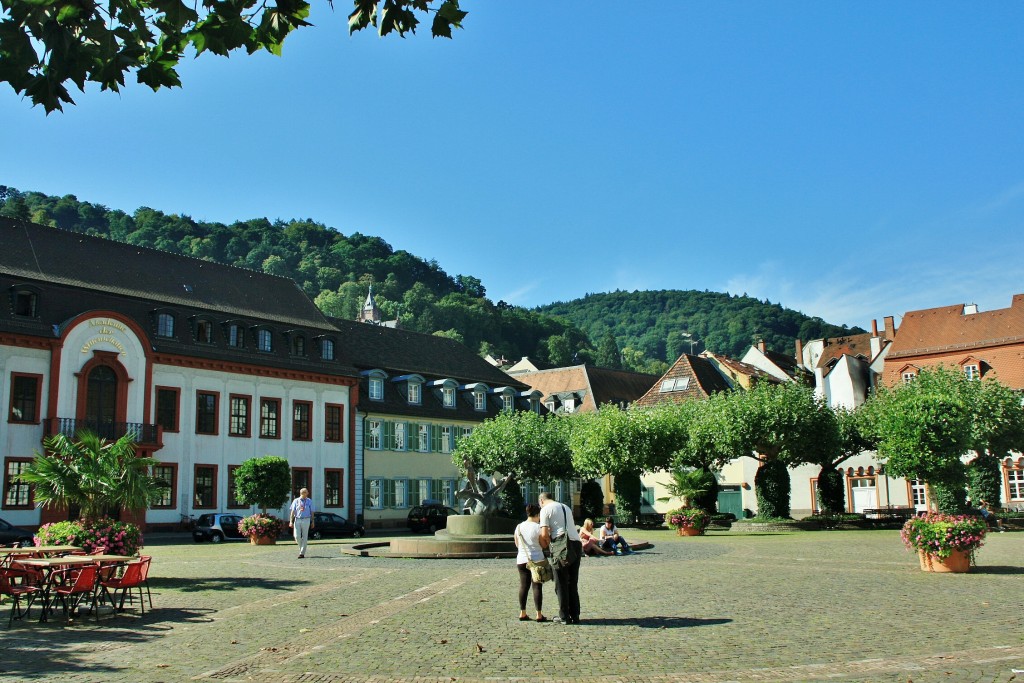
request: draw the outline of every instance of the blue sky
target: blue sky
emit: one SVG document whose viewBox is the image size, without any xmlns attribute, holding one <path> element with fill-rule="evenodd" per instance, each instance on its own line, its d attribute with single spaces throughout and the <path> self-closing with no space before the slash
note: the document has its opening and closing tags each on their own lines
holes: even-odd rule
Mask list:
<svg viewBox="0 0 1024 683">
<path fill-rule="evenodd" d="M 48 117 L 6 89 L 0 92 L 0 184 L 78 198 L 129 211 L 143 206 L 217 222 L 256 217 L 312 218 L 344 232 L 379 235 L 395 247 L 439 262 L 448 273 L 480 276 L 491 299 L 530 306 L 616 289 L 692 289 L 746 293 L 838 323 L 869 327 L 871 319 L 941 305 L 975 301 L 985 310 L 1005 307 L 1024 284 L 1024 3 L 834 2 L 551 3 L 534 0 L 462 0 L 469 15 L 453 41 L 347 34 L 345 1 L 332 13 L 323 0 L 313 0 L 313 27 L 288 38 L 283 56 L 205 56 L 182 67 L 183 88 L 156 92 L 132 83 L 120 95 L 90 91 L 76 96 L 79 105 Z"/>
</svg>

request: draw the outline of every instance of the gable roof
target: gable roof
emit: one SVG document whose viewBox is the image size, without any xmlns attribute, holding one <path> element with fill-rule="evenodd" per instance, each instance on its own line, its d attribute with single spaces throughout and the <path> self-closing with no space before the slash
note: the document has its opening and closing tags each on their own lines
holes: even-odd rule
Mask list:
<svg viewBox="0 0 1024 683">
<path fill-rule="evenodd" d="M 872 360 L 871 340 L 873 335 L 869 333 L 822 339 L 822 351 L 816 367 L 824 369 L 834 365 L 833 361 L 844 355 L 855 357 L 861 356 L 867 363 Z"/>
<path fill-rule="evenodd" d="M 541 392 L 543 399 L 556 395 L 574 394 L 580 405 L 575 412 L 590 412 L 607 403 L 623 404 L 633 402 L 647 391 L 657 376 L 643 373 L 605 368 L 585 364 L 581 365 L 529 372 L 517 373 L 516 378 L 528 384 L 534 389 Z"/>
<path fill-rule="evenodd" d="M 980 348 L 1024 342 L 1024 293 L 1012 296 L 1011 307 L 984 312 L 969 312 L 973 309 L 961 304 L 908 312 L 904 316 L 889 355 L 890 359 L 919 355 Z"/>
<path fill-rule="evenodd" d="M 774 383 L 781 383 L 782 381 L 758 367 L 748 363 L 723 355 L 715 354 L 711 352 L 705 351 L 699 355 L 709 359 L 713 363 L 717 363 L 724 367 L 726 371 L 734 376 L 739 375 L 744 375 L 756 382 L 764 381 Z"/>
<path fill-rule="evenodd" d="M 141 299 L 176 307 L 207 310 L 279 323 L 330 329 L 326 319 L 305 293 L 290 279 L 171 253 L 13 219 L 0 217 L 0 271 L 14 278 L 102 291 L 116 295 Z"/>
<path fill-rule="evenodd" d="M 696 399 L 704 399 L 717 392 L 729 390 L 731 387 L 708 358 L 683 353 L 662 377 L 639 399 L 633 405 L 637 407 L 649 407 L 664 402 L 680 402 Z M 665 381 L 677 379 L 683 380 L 687 386 L 683 389 L 676 389 L 669 391 L 661 391 Z"/>
</svg>

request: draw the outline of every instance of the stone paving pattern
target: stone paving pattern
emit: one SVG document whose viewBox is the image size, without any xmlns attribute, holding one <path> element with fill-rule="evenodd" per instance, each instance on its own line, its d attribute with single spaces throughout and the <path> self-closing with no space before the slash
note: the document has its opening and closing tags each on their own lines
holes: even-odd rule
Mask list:
<svg viewBox="0 0 1024 683">
<path fill-rule="evenodd" d="M 363 558 L 341 554 L 342 541 L 314 542 L 306 559 L 296 560 L 294 543 L 255 547 L 247 544 L 195 545 L 186 539 L 153 541 L 153 612 L 92 620 L 81 616 L 75 624 L 20 622 L 1 632 L 0 681 L 125 682 L 211 681 L 216 682 L 316 683 L 542 681 L 667 682 L 875 681 L 900 683 L 1023 681 L 1024 635 L 1024 533 L 993 534 L 978 554 L 979 566 L 964 576 L 921 573 L 916 557 L 902 549 L 898 531 L 842 531 L 755 535 L 721 532 L 690 539 L 659 531 L 642 533 L 655 547 L 627 557 L 585 558 L 581 574 L 584 624 L 577 626 L 517 621 L 517 577 L 512 559 L 442 560 Z M 545 586 L 545 614 L 558 613 L 553 587 Z"/>
</svg>

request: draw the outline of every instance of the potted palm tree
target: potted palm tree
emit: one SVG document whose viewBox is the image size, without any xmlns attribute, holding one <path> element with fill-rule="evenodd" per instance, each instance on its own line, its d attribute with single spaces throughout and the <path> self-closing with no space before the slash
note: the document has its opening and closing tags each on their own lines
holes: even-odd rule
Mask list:
<svg viewBox="0 0 1024 683">
<path fill-rule="evenodd" d="M 703 535 L 711 520 L 711 514 L 701 506 L 696 504 L 699 501 L 705 505 L 709 502 L 709 495 L 717 491 L 717 483 L 714 473 L 706 469 L 684 468 L 672 472 L 672 481 L 666 486 L 670 496 L 659 498 L 659 502 L 667 502 L 675 498 L 681 499 L 683 507 L 667 512 L 665 518 L 666 524 L 675 529 L 679 535 L 690 536 Z"/>
<path fill-rule="evenodd" d="M 170 484 L 151 475 L 151 469 L 157 462 L 151 458 L 137 456 L 133 438 L 130 434 L 110 442 L 89 431 L 79 431 L 73 440 L 60 433 L 43 439 L 44 451 L 35 455 L 33 460 L 19 476 L 19 480 L 33 486 L 35 500 L 41 505 L 60 506 L 78 510 L 80 519 L 45 527 L 39 531 L 50 543 L 57 542 L 82 546 L 88 551 L 100 547 L 128 554 L 135 553 L 142 543 L 142 534 L 136 525 L 109 519 L 111 515 L 117 516 L 121 510 L 144 509 L 160 498 Z"/>
</svg>

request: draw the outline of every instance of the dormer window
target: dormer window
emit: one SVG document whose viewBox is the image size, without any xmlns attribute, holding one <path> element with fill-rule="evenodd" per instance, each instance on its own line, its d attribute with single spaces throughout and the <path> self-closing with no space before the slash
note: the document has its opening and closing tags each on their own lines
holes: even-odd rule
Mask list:
<svg viewBox="0 0 1024 683">
<path fill-rule="evenodd" d="M 271 331 L 267 329 L 257 329 L 256 334 L 257 350 L 261 352 L 273 352 L 273 336 Z"/>
<path fill-rule="evenodd" d="M 156 321 L 156 332 L 157 336 L 165 338 L 173 338 L 175 335 L 175 319 L 173 314 L 163 312 L 157 314 Z"/>
<path fill-rule="evenodd" d="M 213 324 L 207 320 L 196 320 L 195 335 L 196 341 L 200 343 L 209 344 L 213 344 Z"/>
<path fill-rule="evenodd" d="M 14 292 L 13 303 L 13 312 L 15 316 L 24 317 L 37 317 L 38 296 L 36 292 L 26 289 L 20 289 Z"/>
<path fill-rule="evenodd" d="M 442 389 L 443 403 L 444 407 L 449 408 L 455 407 L 455 387 L 445 387 Z"/>
<path fill-rule="evenodd" d="M 503 409 L 506 412 L 511 412 L 514 408 L 514 400 L 512 396 L 508 394 L 502 395 Z"/>
<path fill-rule="evenodd" d="M 383 400 L 383 378 L 370 377 L 369 382 L 369 399 L 378 401 Z"/>
<path fill-rule="evenodd" d="M 290 355 L 302 357 L 306 356 L 306 341 L 305 336 L 299 333 L 292 333 L 290 336 Z"/>
<path fill-rule="evenodd" d="M 668 379 L 662 381 L 660 388 L 659 393 L 665 393 L 675 391 L 684 391 L 689 387 L 690 377 L 678 377 Z"/>
<path fill-rule="evenodd" d="M 324 338 L 320 340 L 321 358 L 324 360 L 334 360 L 334 342 L 332 339 Z"/>
<path fill-rule="evenodd" d="M 486 395 L 483 391 L 479 391 L 474 393 L 474 406 L 475 410 L 480 411 L 486 411 Z"/>
<path fill-rule="evenodd" d="M 912 382 L 917 376 L 915 372 L 911 371 L 906 371 L 902 373 L 902 381 L 908 384 Z"/>
<path fill-rule="evenodd" d="M 564 412 L 569 413 L 575 413 L 576 403 L 574 398 L 567 398 L 563 400 L 563 408 Z"/>
<path fill-rule="evenodd" d="M 228 323 L 225 329 L 225 336 L 228 346 L 236 348 L 240 348 L 244 347 L 244 331 L 241 325 L 234 323 Z"/>
<path fill-rule="evenodd" d="M 422 398 L 422 388 L 421 383 L 409 381 L 407 390 L 408 404 L 418 405 L 421 404 Z"/>
<path fill-rule="evenodd" d="M 979 366 L 975 364 L 970 364 L 963 367 L 965 377 L 969 380 L 974 380 L 979 379 L 981 375 Z"/>
</svg>

